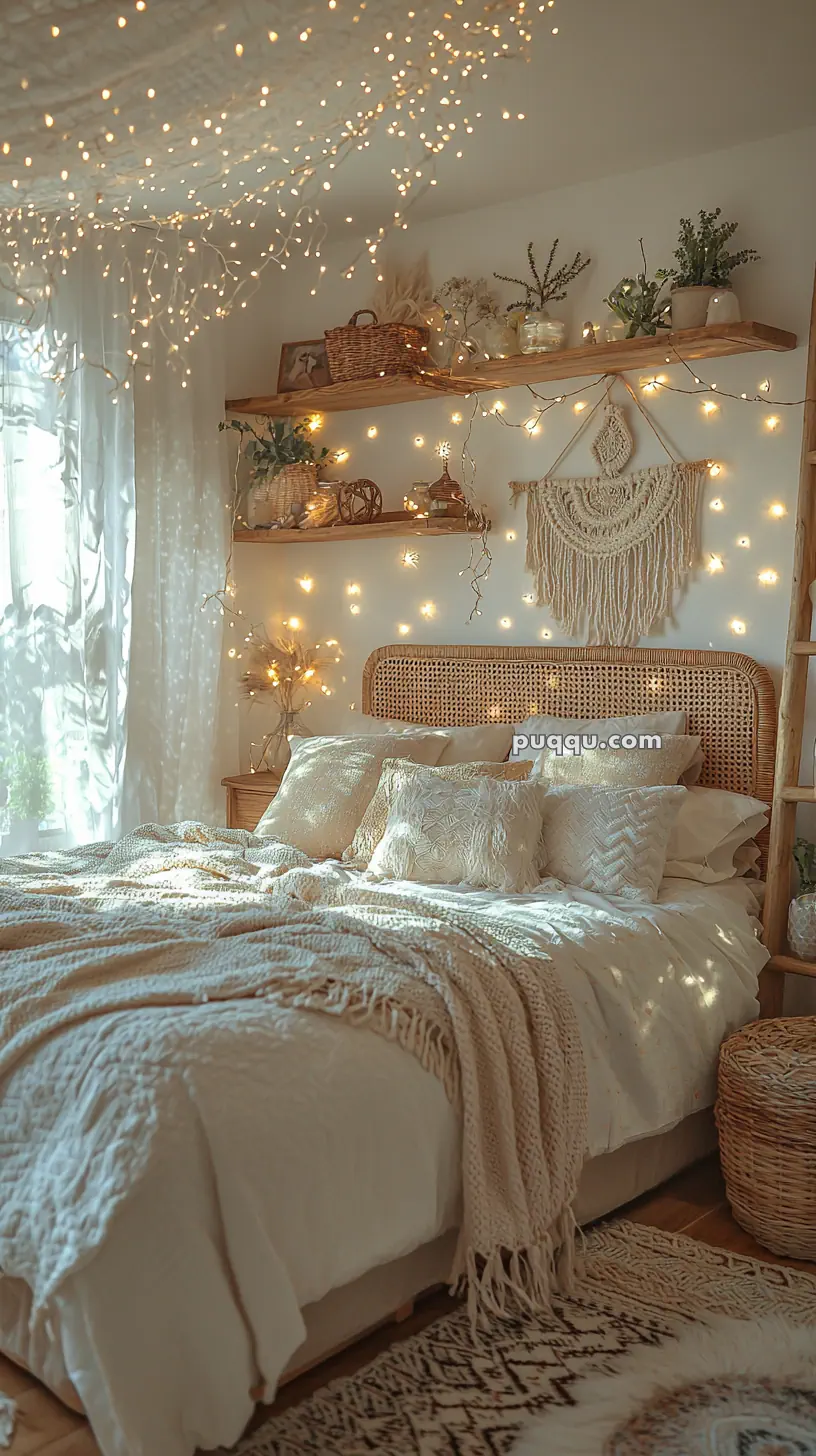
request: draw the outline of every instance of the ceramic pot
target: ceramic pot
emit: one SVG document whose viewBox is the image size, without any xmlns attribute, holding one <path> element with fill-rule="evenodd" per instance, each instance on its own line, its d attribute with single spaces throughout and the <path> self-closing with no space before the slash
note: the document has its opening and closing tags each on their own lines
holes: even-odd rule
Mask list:
<svg viewBox="0 0 816 1456">
<path fill-rule="evenodd" d="M 707 286 L 673 288 L 671 292 L 672 327 L 674 331 L 704 327 L 706 323 L 708 308 L 714 295 L 726 291 Z"/>
<path fill-rule="evenodd" d="M 803 959 L 812 960 L 816 957 L 816 893 L 808 893 L 797 896 L 790 902 L 788 918 L 788 940 L 793 953 Z"/>
<path fill-rule="evenodd" d="M 739 300 L 735 292 L 730 288 L 717 290 L 709 301 L 706 319 L 706 325 L 713 325 L 737 323 L 741 321 L 741 310 Z"/>
<path fill-rule="evenodd" d="M 518 335 L 521 353 L 526 354 L 557 351 L 564 346 L 566 330 L 565 322 L 550 318 L 546 310 L 526 312 L 519 325 Z"/>
</svg>

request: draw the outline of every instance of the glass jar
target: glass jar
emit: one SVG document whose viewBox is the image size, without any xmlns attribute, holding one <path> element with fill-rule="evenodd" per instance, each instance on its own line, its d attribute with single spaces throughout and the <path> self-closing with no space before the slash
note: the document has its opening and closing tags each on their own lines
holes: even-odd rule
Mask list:
<svg viewBox="0 0 816 1456">
<path fill-rule="evenodd" d="M 491 360 L 519 355 L 519 340 L 516 328 L 506 317 L 496 317 L 482 320 L 474 330 L 483 346 L 485 356 Z"/>
<path fill-rule="evenodd" d="M 563 321 L 552 319 L 544 309 L 525 313 L 519 325 L 518 335 L 521 352 L 525 354 L 557 351 L 564 346 L 566 327 Z"/>
<path fill-rule="evenodd" d="M 610 311 L 604 322 L 603 329 L 603 334 L 604 342 L 609 343 L 613 343 L 624 339 L 627 335 L 628 324 L 617 315 Z"/>
</svg>

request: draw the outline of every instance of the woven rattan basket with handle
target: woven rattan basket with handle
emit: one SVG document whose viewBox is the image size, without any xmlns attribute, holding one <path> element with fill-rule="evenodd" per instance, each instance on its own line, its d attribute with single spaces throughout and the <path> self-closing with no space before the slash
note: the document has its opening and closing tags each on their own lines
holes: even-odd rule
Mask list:
<svg viewBox="0 0 816 1456">
<path fill-rule="evenodd" d="M 250 489 L 248 503 L 248 516 L 250 526 L 282 521 L 290 515 L 294 504 L 305 505 L 317 490 L 318 468 L 314 462 L 296 462 L 284 465 L 277 474 L 253 485 Z"/>
<path fill-rule="evenodd" d="M 745 1027 L 724 1042 L 720 1054 L 716 1114 L 727 1195 L 736 1221 L 770 1251 L 791 1257 L 816 1260 L 816 1016 L 759 1020 Z"/>
<path fill-rule="evenodd" d="M 426 367 L 429 330 L 420 327 L 392 322 L 381 324 L 373 310 L 358 310 L 346 325 L 325 331 L 326 349 L 329 366 L 333 382 L 345 382 L 361 379 L 415 373 Z M 370 314 L 374 323 L 361 325 L 356 321 L 365 314 Z"/>
</svg>

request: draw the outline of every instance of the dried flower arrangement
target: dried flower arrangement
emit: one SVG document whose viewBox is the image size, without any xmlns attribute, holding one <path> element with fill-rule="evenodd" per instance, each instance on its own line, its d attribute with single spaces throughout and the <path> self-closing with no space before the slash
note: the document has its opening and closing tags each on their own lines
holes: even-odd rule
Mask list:
<svg viewBox="0 0 816 1456">
<path fill-rule="evenodd" d="M 336 640 L 331 640 L 322 645 L 328 650 L 324 656 L 319 643 L 309 649 L 292 636 L 271 639 L 260 629 L 254 627 L 246 639 L 250 666 L 241 673 L 240 684 L 244 696 L 253 701 L 269 696 L 279 710 L 279 718 L 271 732 L 264 737 L 259 753 L 250 759 L 251 772 L 270 770 L 280 774 L 289 758 L 288 736 L 296 730 L 306 736 L 307 731 L 299 720 L 300 713 L 312 703 L 309 694 L 319 690 L 327 696 L 332 692 L 323 681 L 323 669 L 329 664 L 338 661 Z"/>
<path fill-rule="evenodd" d="M 577 252 L 571 264 L 565 264 L 553 273 L 552 269 L 559 242 L 557 237 L 553 242 L 543 276 L 539 274 L 535 259 L 533 242 L 528 243 L 527 255 L 532 281 L 494 273 L 494 277 L 501 281 L 512 283 L 524 290 L 524 298 L 508 305 L 507 312 L 522 310 L 529 312 L 536 310 L 545 311 L 548 303 L 565 299 L 569 285 L 590 265 L 591 259 Z"/>
<path fill-rule="evenodd" d="M 447 321 L 455 319 L 464 336 L 475 323 L 499 316 L 499 306 L 484 276 L 473 280 L 464 276 L 452 276 L 441 285 L 434 297 L 434 302 L 442 309 Z"/>
</svg>

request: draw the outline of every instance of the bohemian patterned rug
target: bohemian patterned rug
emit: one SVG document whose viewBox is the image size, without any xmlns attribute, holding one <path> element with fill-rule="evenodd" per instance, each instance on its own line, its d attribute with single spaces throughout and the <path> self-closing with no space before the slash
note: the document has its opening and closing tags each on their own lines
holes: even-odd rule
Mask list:
<svg viewBox="0 0 816 1456">
<path fill-rule="evenodd" d="M 816 1456 L 816 1362 L 809 1394 L 766 1379 L 760 1393 L 768 1396 L 770 1415 L 738 1430 L 721 1388 L 705 1392 L 719 1430 L 710 1425 L 694 1445 L 690 1425 L 666 1435 L 677 1411 L 660 1406 L 658 1443 L 612 1442 L 602 1424 L 592 1429 L 598 1404 L 584 1400 L 583 1385 L 593 1401 L 599 1375 L 614 1392 L 617 1373 L 633 1363 L 640 1372 L 661 1364 L 664 1348 L 678 1339 L 693 1344 L 696 1323 L 702 1340 L 721 1317 L 751 1323 L 772 1316 L 816 1354 L 816 1277 L 716 1250 L 684 1237 L 621 1221 L 587 1235 L 576 1294 L 555 1299 L 552 1317 L 495 1322 L 489 1332 L 473 1338 L 465 1308 L 439 1319 L 420 1333 L 394 1345 L 353 1376 L 336 1381 L 278 1417 L 272 1417 L 236 1448 L 236 1456 L 486 1456 L 593 1452 L 599 1456 L 660 1451 L 661 1456 L 702 1452 L 738 1456 Z M 567 1436 L 544 1436 L 550 1423 L 566 1428 L 583 1414 L 583 1436 L 570 1445 Z M 784 1437 L 770 1422 L 781 1401 L 786 1424 Z M 702 1429 L 699 1400 L 694 1396 L 690 1417 Z M 801 1439 L 811 1416 L 815 1433 Z M 540 1445 L 533 1427 L 541 1422 Z M 649 1406 L 644 1394 L 639 1413 Z"/>
</svg>

